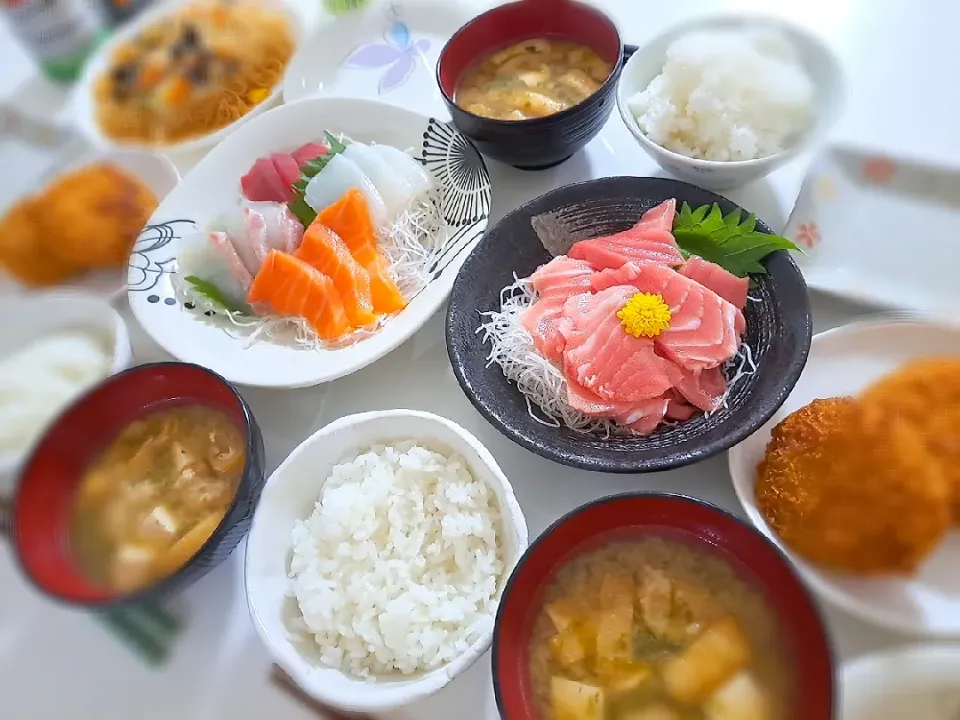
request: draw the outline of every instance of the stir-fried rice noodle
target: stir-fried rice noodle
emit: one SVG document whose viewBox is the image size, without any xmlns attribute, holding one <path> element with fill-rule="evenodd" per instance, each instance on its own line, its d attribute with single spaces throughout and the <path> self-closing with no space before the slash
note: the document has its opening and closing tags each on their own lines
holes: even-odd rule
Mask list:
<svg viewBox="0 0 960 720">
<path fill-rule="evenodd" d="M 445 234 L 437 191 L 431 191 L 415 198 L 406 209 L 390 225 L 379 230 L 377 236 L 380 251 L 388 261 L 390 274 L 405 299 L 409 301 L 427 286 L 430 280 L 430 270 L 446 247 L 448 239 Z M 382 316 L 376 325 L 354 331 L 333 342 L 321 339 L 305 319 L 267 315 L 257 316 L 229 311 L 198 292 L 178 274 L 173 273 L 172 283 L 176 298 L 181 304 L 189 306 L 213 319 L 225 319 L 219 324 L 229 335 L 245 340 L 248 345 L 257 340 L 268 338 L 282 342 L 291 342 L 308 348 L 331 349 L 349 346 L 374 334 L 389 320 L 389 316 Z"/>
<path fill-rule="evenodd" d="M 581 433 L 608 436 L 632 434 L 630 430 L 608 419 L 589 416 L 575 410 L 567 402 L 567 381 L 561 370 L 538 352 L 531 336 L 521 323 L 523 313 L 536 301 L 538 296 L 528 278 L 515 277 L 515 282 L 501 291 L 501 310 L 482 313 L 483 321 L 477 330 L 492 347 L 487 357 L 488 365 L 497 364 L 508 380 L 514 382 L 526 400 L 529 414 L 536 422 L 553 427 L 564 426 Z M 718 409 L 727 408 L 727 400 L 737 383 L 756 372 L 757 368 L 748 345 L 742 342 L 737 353 L 721 368 L 728 385 Z M 667 421 L 661 425 L 670 426 L 678 423 Z"/>
</svg>

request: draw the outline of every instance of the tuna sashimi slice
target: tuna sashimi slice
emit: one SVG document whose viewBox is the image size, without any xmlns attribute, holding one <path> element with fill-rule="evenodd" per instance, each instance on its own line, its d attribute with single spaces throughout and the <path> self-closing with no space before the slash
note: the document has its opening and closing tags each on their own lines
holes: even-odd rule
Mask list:
<svg viewBox="0 0 960 720">
<path fill-rule="evenodd" d="M 726 389 L 726 383 L 720 368 L 718 367 L 696 372 L 685 371 L 683 378 L 676 386 L 676 391 L 689 403 L 705 412 L 710 412 L 718 409 Z"/>
<path fill-rule="evenodd" d="M 571 321 L 563 315 L 563 305 L 570 296 L 565 294 L 557 294 L 548 296 L 539 300 L 526 310 L 521 318 L 521 323 L 533 338 L 534 345 L 538 352 L 549 361 L 556 363 L 561 361 L 566 342 L 561 328 L 569 326 Z"/>
<path fill-rule="evenodd" d="M 636 402 L 620 403 L 605 400 L 586 388 L 576 383 L 568 381 L 567 387 L 568 391 L 567 398 L 568 404 L 574 409 L 588 416 L 612 419 L 619 424 L 629 428 L 637 434 L 648 435 L 654 431 L 663 420 L 672 400 L 668 397 L 664 396 Z"/>
<path fill-rule="evenodd" d="M 240 182 L 243 195 L 249 200 L 257 202 L 272 202 L 285 203 L 292 199 L 293 195 L 292 189 L 284 183 L 279 174 L 275 165 L 269 157 L 257 159 L 250 171 L 241 178 Z"/>
<path fill-rule="evenodd" d="M 276 153 L 270 156 L 270 158 L 276 168 L 277 172 L 285 186 L 291 187 L 291 200 L 292 198 L 292 186 L 300 179 L 301 175 L 300 167 L 296 160 L 291 154 L 285 153 Z"/>
<path fill-rule="evenodd" d="M 315 143 L 307 143 L 296 150 L 291 154 L 299 166 L 303 166 L 310 161 L 322 155 L 326 155 L 329 150 L 325 147 Z"/>
<path fill-rule="evenodd" d="M 582 294 L 571 297 L 564 303 L 563 314 L 570 322 L 558 328 L 564 337 L 563 370 L 569 382 L 577 382 L 606 400 L 618 402 L 634 402 L 662 396 L 681 378 L 680 369 L 670 360 L 660 356 L 655 352 L 654 341 L 648 338 L 638 338 L 626 333 L 616 314 L 637 291 L 633 286 L 615 286 L 596 294 Z"/>
<path fill-rule="evenodd" d="M 720 266 L 696 256 L 691 256 L 687 262 L 679 268 L 679 272 L 711 290 L 741 310 L 745 307 L 749 288 L 749 279 L 737 277 Z"/>
<path fill-rule="evenodd" d="M 672 225 L 675 212 L 675 200 L 671 199 L 646 212 L 635 226 L 621 233 L 585 240 L 574 244 L 569 251 L 569 257 L 587 261 L 598 269 L 607 268 L 618 268 L 628 261 L 639 262 L 653 262 L 669 266 L 679 266 L 685 261 L 672 234 Z"/>
<path fill-rule="evenodd" d="M 628 264 L 617 270 L 609 269 L 596 274 L 592 279 L 592 286 L 601 291 L 606 287 L 629 285 L 641 292 L 661 295 L 671 312 L 670 326 L 655 339 L 658 353 L 672 360 L 686 370 L 697 371 L 719 366 L 731 358 L 739 349 L 739 338 L 744 326 L 742 314 L 736 307 L 699 283 L 665 266 L 654 263 Z"/>
<path fill-rule="evenodd" d="M 588 262 L 560 255 L 543 265 L 530 276 L 530 280 L 541 299 L 551 296 L 561 296 L 565 298 L 571 295 L 591 291 L 590 279 L 595 270 Z"/>
</svg>

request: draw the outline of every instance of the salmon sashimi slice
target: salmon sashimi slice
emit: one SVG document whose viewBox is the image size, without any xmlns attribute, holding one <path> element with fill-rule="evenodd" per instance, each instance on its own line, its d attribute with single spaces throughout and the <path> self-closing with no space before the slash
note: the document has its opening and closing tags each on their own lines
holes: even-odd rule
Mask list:
<svg viewBox="0 0 960 720">
<path fill-rule="evenodd" d="M 592 417 L 609 418 L 641 435 L 649 435 L 659 426 L 664 419 L 670 405 L 674 401 L 666 395 L 641 401 L 624 403 L 607 401 L 581 385 L 567 381 L 567 398 L 568 404 L 577 411 Z"/>
<path fill-rule="evenodd" d="M 712 291 L 741 310 L 745 308 L 749 286 L 749 278 L 739 278 L 717 264 L 705 260 L 697 256 L 691 256 L 678 271 Z"/>
<path fill-rule="evenodd" d="M 529 279 L 541 299 L 552 296 L 560 295 L 565 298 L 571 295 L 591 291 L 590 277 L 594 274 L 595 270 L 588 262 L 560 255 L 536 270 Z"/>
<path fill-rule="evenodd" d="M 335 340 L 352 328 L 346 315 L 340 295 L 331 278 L 298 258 L 277 250 L 271 250 L 254 279 L 248 295 L 248 303 L 255 308 L 266 306 L 274 313 L 286 317 L 302 317 L 311 325 L 320 337 L 326 340 Z"/>
<path fill-rule="evenodd" d="M 682 265 L 684 259 L 672 234 L 672 227 L 676 201 L 671 199 L 646 212 L 635 226 L 621 233 L 581 241 L 574 244 L 568 254 L 571 258 L 585 260 L 598 269 L 609 268 L 618 268 L 628 261 L 637 262 L 653 262 L 672 267 Z"/>
<path fill-rule="evenodd" d="M 558 327 L 566 342 L 563 357 L 563 370 L 568 382 L 576 382 L 604 399 L 619 402 L 634 402 L 660 397 L 674 386 L 682 377 L 680 369 L 672 361 L 657 354 L 652 339 L 644 337 L 635 337 L 624 330 L 617 313 L 638 290 L 630 286 L 615 286 L 594 294 L 582 294 L 571 297 L 564 303 L 563 312 L 569 322 Z"/>
<path fill-rule="evenodd" d="M 655 338 L 657 352 L 689 371 L 698 371 L 719 366 L 734 356 L 739 348 L 739 339 L 745 326 L 741 311 L 709 289 L 668 267 L 655 263 L 628 263 L 617 270 L 603 270 L 592 277 L 592 284 L 595 289 L 628 285 L 641 292 L 661 295 L 671 312 L 670 326 Z"/>
<path fill-rule="evenodd" d="M 365 197 L 359 189 L 354 188 L 348 191 L 335 203 L 322 210 L 317 216 L 317 220 L 337 234 L 347 246 L 355 260 L 369 273 L 371 284 L 371 295 L 373 307 L 376 312 L 387 314 L 399 311 L 406 306 L 407 302 L 391 277 L 386 260 L 378 249 L 373 223 L 369 213 Z"/>
<path fill-rule="evenodd" d="M 717 367 L 697 372 L 684 371 L 683 378 L 677 384 L 675 389 L 687 402 L 705 412 L 710 412 L 718 409 L 726 391 L 726 382 L 721 370 Z"/>
<path fill-rule="evenodd" d="M 356 327 L 366 327 L 376 322 L 376 316 L 373 312 L 370 275 L 354 258 L 341 238 L 326 226 L 315 220 L 304 234 L 302 242 L 294 255 L 330 278 L 340 295 L 349 322 Z"/>
</svg>

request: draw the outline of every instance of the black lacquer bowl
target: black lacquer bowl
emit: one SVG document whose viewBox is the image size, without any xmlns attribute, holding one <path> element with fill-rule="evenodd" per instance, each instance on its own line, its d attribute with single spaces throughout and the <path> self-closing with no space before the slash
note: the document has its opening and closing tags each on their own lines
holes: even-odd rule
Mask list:
<svg viewBox="0 0 960 720">
<path fill-rule="evenodd" d="M 500 291 L 514 282 L 515 277 L 528 276 L 551 258 L 531 225 L 532 218 L 548 213 L 576 231 L 577 237 L 593 237 L 620 232 L 632 226 L 646 210 L 670 198 L 696 206 L 717 202 L 726 214 L 738 206 L 718 195 L 682 182 L 659 178 L 611 177 L 565 186 L 541 196 L 511 212 L 490 229 L 465 262 L 454 285 L 446 319 L 446 339 L 451 364 L 465 394 L 484 417 L 510 439 L 541 456 L 566 465 L 594 471 L 640 473 L 679 467 L 720 453 L 752 434 L 777 411 L 794 387 L 805 364 L 811 343 L 812 327 L 806 283 L 788 252 L 778 251 L 763 260 L 769 274 L 757 277 L 745 310 L 747 328 L 744 341 L 749 347 L 758 371 L 738 381 L 728 396 L 726 407 L 672 426 L 663 426 L 649 437 L 602 437 L 545 425 L 530 416 L 525 398 L 496 365 L 487 366 L 490 347 L 477 332 L 482 313 L 500 309 Z M 757 230 L 772 232 L 758 221 Z"/>
<path fill-rule="evenodd" d="M 583 147 L 600 132 L 615 106 L 617 85 L 622 68 L 625 49 L 615 23 L 599 10 L 575 0 L 521 0 L 496 7 L 478 16 L 455 33 L 442 50 L 437 67 L 437 82 L 455 125 L 487 157 L 527 170 L 544 169 L 561 163 Z M 517 121 L 498 120 L 475 115 L 460 108 L 454 101 L 456 86 L 462 75 L 478 57 L 524 39 L 544 36 L 557 37 L 587 45 L 613 66 L 613 70 L 597 92 L 573 107 L 553 115 Z M 627 54 L 637 48 L 628 46 Z"/>
</svg>

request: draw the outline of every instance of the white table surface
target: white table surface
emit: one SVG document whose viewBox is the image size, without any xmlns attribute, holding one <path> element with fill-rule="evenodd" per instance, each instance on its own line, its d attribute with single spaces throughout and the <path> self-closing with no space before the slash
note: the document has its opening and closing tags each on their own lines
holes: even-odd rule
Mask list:
<svg viewBox="0 0 960 720">
<path fill-rule="evenodd" d="M 87 617 L 53 605 L 33 592 L 19 576 L 8 548 L 0 548 L 0 718 L 15 720 L 227 720 L 274 717 L 308 720 L 313 715 L 267 683 L 270 660 L 248 618 L 242 588 L 241 551 L 180 598 L 188 626 L 169 663 L 161 670 L 149 670 Z M 677 20 L 702 12 L 746 8 L 789 16 L 826 36 L 844 60 L 849 82 L 848 107 L 835 135 L 843 141 L 960 166 L 960 86 L 950 74 L 960 65 L 960 45 L 954 36 L 960 8 L 953 0 L 681 0 L 662 3 L 633 0 L 605 0 L 599 3 L 618 20 L 628 42 L 639 43 Z M 443 340 L 443 312 L 437 313 L 416 336 L 378 363 L 350 377 L 313 389 L 289 391 L 244 390 L 264 433 L 270 470 L 310 433 L 336 417 L 363 410 L 402 407 L 430 410 L 459 422 L 485 442 L 511 480 L 527 517 L 532 539 L 564 512 L 601 495 L 634 490 L 668 490 L 691 494 L 739 512 L 722 455 L 685 469 L 649 475 L 621 476 L 588 473 L 555 465 L 513 444 L 486 423 L 461 393 L 449 366 Z M 656 174 L 658 168 L 632 142 L 616 113 L 601 135 L 584 152 L 558 168 L 533 175 L 490 163 L 494 186 L 493 221 L 522 202 L 552 188 L 591 176 Z M 489 656 L 484 656 L 472 669 L 436 696 L 385 718 L 491 720 L 497 717 L 491 689 Z M 729 195 L 776 228 L 782 227 L 798 192 L 805 161 L 798 161 L 767 180 Z M 0 99 L 42 112 L 56 102 L 56 94 L 36 90 L 35 69 L 0 28 Z M 834 609 L 823 608 L 839 660 L 912 640 L 873 628 Z M 815 294 L 812 299 L 817 332 L 864 315 L 867 309 Z M 142 363 L 166 358 L 125 313 L 130 321 L 136 356 Z M 0 168 L 0 184 L 17 183 L 15 173 Z"/>
</svg>

